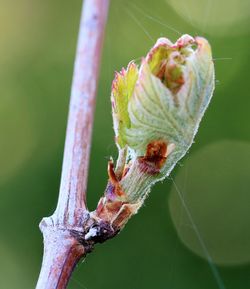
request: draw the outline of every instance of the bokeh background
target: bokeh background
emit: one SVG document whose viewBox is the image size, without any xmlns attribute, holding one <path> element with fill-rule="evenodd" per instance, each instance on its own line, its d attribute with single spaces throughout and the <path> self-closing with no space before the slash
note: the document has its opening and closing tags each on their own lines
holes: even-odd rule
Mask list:
<svg viewBox="0 0 250 289">
<path fill-rule="evenodd" d="M 156 0 L 111 0 L 110 10 L 105 39 L 96 109 L 88 190 L 88 206 L 92 210 L 105 187 L 107 178 L 106 167 L 109 156 L 116 157 L 116 149 L 114 145 L 110 104 L 110 87 L 115 71 L 126 65 L 132 59 L 139 61 L 158 37 L 165 36 L 174 41 L 183 33 L 206 36 L 212 45 L 216 72 L 216 88 L 212 102 L 203 120 L 195 143 L 188 154 L 178 165 L 168 180 L 155 186 L 140 213 L 132 219 L 121 234 L 114 239 L 97 247 L 77 268 L 69 285 L 70 289 L 154 288 L 165 289 L 250 289 L 250 116 L 250 82 L 249 78 L 250 54 L 250 0 Z M 52 214 L 57 201 L 71 81 L 81 5 L 81 0 L 68 1 L 64 0 L 0 0 L 0 219 L 0 289 L 34 289 L 39 272 L 42 255 L 42 237 L 37 226 L 42 217 Z"/>
</svg>

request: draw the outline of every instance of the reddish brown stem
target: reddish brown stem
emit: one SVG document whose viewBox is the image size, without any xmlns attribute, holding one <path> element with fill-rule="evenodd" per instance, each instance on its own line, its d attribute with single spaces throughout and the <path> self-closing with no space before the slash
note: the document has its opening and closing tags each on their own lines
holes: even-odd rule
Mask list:
<svg viewBox="0 0 250 289">
<path fill-rule="evenodd" d="M 68 223 L 75 226 L 81 218 L 82 212 L 86 207 L 85 201 L 86 197 L 87 179 L 93 120 L 97 82 L 98 77 L 102 45 L 104 30 L 109 0 L 85 0 L 80 27 L 73 79 L 70 105 L 64 155 L 61 183 L 59 197 L 56 212 L 59 223 Z"/>
<path fill-rule="evenodd" d="M 79 240 L 78 235 L 81 236 L 88 212 L 86 208 L 86 192 L 89 160 L 95 103 L 95 99 L 104 31 L 108 12 L 109 0 L 85 0 L 83 5 L 75 64 L 67 129 L 62 173 L 60 190 L 57 207 L 54 213 L 51 217 L 43 219 L 40 225 L 44 238 L 44 253 L 42 266 L 36 289 L 65 289 L 75 265 L 88 249 Z"/>
<path fill-rule="evenodd" d="M 48 219 L 43 220 L 41 224 L 41 228 L 43 232 L 44 240 L 44 253 L 41 271 L 37 285 L 36 289 L 61 289 L 66 288 L 70 278 L 72 272 L 75 266 L 80 259 L 85 253 L 84 248 L 72 235 L 69 230 L 60 229 L 49 222 L 53 219 Z"/>
</svg>

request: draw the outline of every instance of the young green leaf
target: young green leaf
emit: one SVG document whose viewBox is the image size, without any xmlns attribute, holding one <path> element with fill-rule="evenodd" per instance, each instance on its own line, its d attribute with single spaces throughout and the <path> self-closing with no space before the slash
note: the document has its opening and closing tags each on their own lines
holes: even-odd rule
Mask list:
<svg viewBox="0 0 250 289">
<path fill-rule="evenodd" d="M 119 155 L 115 170 L 112 160 L 109 164 L 109 182 L 104 197 L 100 201 L 97 211 L 97 215 L 119 229 L 125 224 L 129 217 L 137 211 L 153 184 L 169 175 L 177 162 L 186 154 L 192 143 L 203 115 L 210 101 L 214 88 L 214 68 L 210 45 L 206 39 L 199 37 L 194 38 L 188 35 L 184 35 L 174 43 L 165 38 L 160 38 L 142 61 L 139 69 L 135 63 L 131 62 L 127 68 L 116 74 L 112 87 L 112 107 L 114 126 Z"/>
</svg>

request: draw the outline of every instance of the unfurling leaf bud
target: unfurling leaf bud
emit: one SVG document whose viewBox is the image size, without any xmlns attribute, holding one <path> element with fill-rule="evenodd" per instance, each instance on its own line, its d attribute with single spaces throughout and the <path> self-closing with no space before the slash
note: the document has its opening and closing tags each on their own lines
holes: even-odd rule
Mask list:
<svg viewBox="0 0 250 289">
<path fill-rule="evenodd" d="M 127 68 L 116 74 L 112 87 L 112 94 L 111 99 L 116 143 L 119 150 L 119 156 L 115 169 L 112 160 L 109 164 L 109 180 L 105 195 L 100 201 L 96 212 L 97 216 L 119 229 L 124 225 L 130 216 L 136 212 L 143 202 L 152 185 L 156 182 L 166 178 L 179 160 L 186 154 L 192 143 L 202 117 L 211 99 L 214 87 L 214 67 L 209 43 L 206 39 L 199 37 L 194 38 L 188 35 L 184 35 L 174 44 L 166 38 L 160 38 L 142 61 L 139 68 L 134 62 L 130 62 Z"/>
</svg>

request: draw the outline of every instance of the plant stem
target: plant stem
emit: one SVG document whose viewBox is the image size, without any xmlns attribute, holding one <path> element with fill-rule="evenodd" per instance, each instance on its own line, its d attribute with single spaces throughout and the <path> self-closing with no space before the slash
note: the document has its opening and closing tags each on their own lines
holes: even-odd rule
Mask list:
<svg viewBox="0 0 250 289">
<path fill-rule="evenodd" d="M 56 211 L 60 223 L 64 223 L 67 217 L 67 223 L 73 225 L 78 221 L 77 212 L 81 216 L 81 212 L 85 208 L 88 168 L 93 120 L 97 82 L 99 69 L 101 52 L 104 30 L 108 8 L 108 0 L 85 0 L 79 34 L 72 88 L 68 123 L 64 155 L 61 183 L 58 204 Z"/>
<path fill-rule="evenodd" d="M 80 259 L 89 250 L 79 241 L 88 213 L 86 206 L 86 194 L 89 160 L 95 103 L 95 99 L 100 63 L 101 52 L 104 33 L 109 4 L 109 0 L 85 0 L 82 12 L 75 63 L 68 122 L 66 137 L 60 190 L 57 207 L 52 217 L 44 218 L 40 224 L 40 228 L 43 233 L 44 239 L 44 253 L 42 266 L 36 289 L 61 289 L 66 288 L 74 267 Z"/>
</svg>

